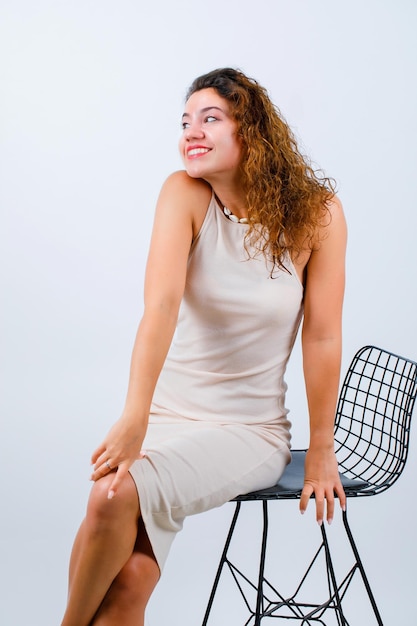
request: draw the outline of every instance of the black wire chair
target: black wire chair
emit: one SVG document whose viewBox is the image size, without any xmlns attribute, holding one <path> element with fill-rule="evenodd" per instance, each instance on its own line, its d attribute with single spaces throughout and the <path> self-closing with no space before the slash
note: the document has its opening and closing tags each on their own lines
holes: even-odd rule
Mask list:
<svg viewBox="0 0 417 626">
<path fill-rule="evenodd" d="M 260 626 L 262 619 L 266 617 L 297 621 L 301 625 L 326 624 L 324 620 L 331 616 L 339 626 L 349 626 L 342 604 L 355 573 L 359 573 L 371 605 L 377 624 L 383 626 L 383 622 L 349 526 L 347 512 L 342 512 L 343 524 L 353 555 L 353 564 L 344 576 L 337 579 L 324 524 L 320 526 L 322 542 L 291 596 L 283 596 L 265 577 L 265 565 L 268 531 L 268 501 L 299 499 L 303 487 L 305 450 L 293 450 L 292 461 L 277 484 L 270 488 L 237 497 L 235 510 L 209 599 L 202 625 L 207 626 L 222 573 L 229 570 L 249 613 L 245 626 Z M 417 391 L 417 363 L 374 346 L 365 346 L 355 355 L 344 379 L 339 398 L 335 422 L 335 442 L 342 482 L 347 497 L 375 496 L 391 487 L 400 477 L 407 459 L 411 418 Z M 263 525 L 260 560 L 257 579 L 254 583 L 229 559 L 229 549 L 241 509 L 242 501 L 261 501 L 263 506 Z M 301 599 L 307 579 L 319 561 L 319 556 L 323 557 L 327 591 L 325 600 L 317 603 Z"/>
</svg>

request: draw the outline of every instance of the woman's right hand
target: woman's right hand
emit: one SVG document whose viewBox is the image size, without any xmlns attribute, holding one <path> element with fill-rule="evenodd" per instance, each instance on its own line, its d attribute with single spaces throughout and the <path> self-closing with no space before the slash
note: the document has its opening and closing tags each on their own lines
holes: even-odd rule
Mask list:
<svg viewBox="0 0 417 626">
<path fill-rule="evenodd" d="M 141 448 L 146 430 L 146 424 L 142 425 L 136 421 L 122 417 L 116 422 L 107 435 L 100 446 L 95 450 L 91 458 L 93 469 L 91 480 L 95 481 L 112 472 L 114 473 L 114 478 L 109 488 L 108 495 L 109 500 L 116 495 L 119 486 L 128 473 L 129 469 L 133 462 L 142 457 Z"/>
</svg>

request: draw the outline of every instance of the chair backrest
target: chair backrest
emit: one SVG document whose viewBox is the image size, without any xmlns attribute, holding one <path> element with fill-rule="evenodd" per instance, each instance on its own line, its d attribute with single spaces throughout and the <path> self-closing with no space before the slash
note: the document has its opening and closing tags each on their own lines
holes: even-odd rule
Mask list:
<svg viewBox="0 0 417 626">
<path fill-rule="evenodd" d="M 374 346 L 365 346 L 357 352 L 348 370 L 340 392 L 335 424 L 336 455 L 338 459 L 340 472 L 351 478 L 363 480 L 369 485 L 360 491 L 357 495 L 374 495 L 389 488 L 401 475 L 407 458 L 409 441 L 410 423 L 417 391 L 417 363 Z"/>
</svg>

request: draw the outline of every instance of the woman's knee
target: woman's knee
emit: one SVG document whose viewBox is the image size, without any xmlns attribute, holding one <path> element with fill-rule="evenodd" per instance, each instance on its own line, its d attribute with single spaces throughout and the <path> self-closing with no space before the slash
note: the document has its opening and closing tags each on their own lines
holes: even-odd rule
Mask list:
<svg viewBox="0 0 417 626">
<path fill-rule="evenodd" d="M 112 586 L 115 594 L 122 598 L 125 606 L 135 607 L 144 609 L 159 579 L 160 575 L 159 569 L 155 560 L 148 555 L 140 552 L 134 552 L 113 582 Z"/>
<path fill-rule="evenodd" d="M 113 582 L 105 597 L 95 618 L 92 623 L 96 626 L 111 624 L 143 624 L 145 608 L 154 589 L 159 579 L 159 570 L 155 562 L 151 563 L 146 555 L 134 553 Z"/>
<path fill-rule="evenodd" d="M 95 525 L 104 526 L 112 523 L 116 520 L 130 518 L 137 520 L 140 512 L 139 507 L 139 502 L 136 488 L 129 474 L 123 482 L 122 482 L 115 497 L 110 500 L 108 497 L 108 492 L 114 477 L 112 474 L 108 474 L 94 483 L 90 495 L 87 508 L 87 521 Z"/>
</svg>

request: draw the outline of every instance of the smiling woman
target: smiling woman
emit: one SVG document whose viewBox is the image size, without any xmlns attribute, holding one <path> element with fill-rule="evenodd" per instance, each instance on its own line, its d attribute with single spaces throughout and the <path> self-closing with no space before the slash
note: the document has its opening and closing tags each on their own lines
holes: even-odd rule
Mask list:
<svg viewBox="0 0 417 626">
<path fill-rule="evenodd" d="M 206 180 L 215 175 L 217 179 L 226 173 L 239 184 L 240 165 L 242 158 L 242 143 L 237 131 L 237 123 L 231 114 L 228 102 L 223 98 L 212 88 L 194 92 L 187 101 L 185 111 L 183 115 L 183 132 L 180 142 L 180 150 L 188 176 L 195 178 L 202 178 Z M 245 201 L 242 197 L 241 210 L 245 210 Z"/>
<path fill-rule="evenodd" d="M 310 416 L 310 445 L 300 509 L 304 513 L 311 495 L 315 494 L 317 522 L 332 521 L 336 493 L 343 507 L 346 500 L 339 479 L 333 443 L 333 423 L 339 380 L 346 229 L 342 208 L 328 179 L 319 178 L 299 152 L 291 131 L 262 87 L 239 71 L 225 67 L 195 79 L 186 99 L 180 148 L 185 170 L 171 175 L 164 184 L 158 200 L 145 278 L 145 305 L 133 351 L 128 392 L 122 415 L 92 455 L 94 483 L 85 516 L 75 541 L 71 557 L 68 604 L 61 626 L 143 626 L 145 607 L 161 573 L 171 545 L 186 516 L 214 508 L 242 493 L 271 486 L 279 479 L 289 459 L 290 429 L 285 402 L 285 370 L 302 318 L 304 371 Z"/>
</svg>

